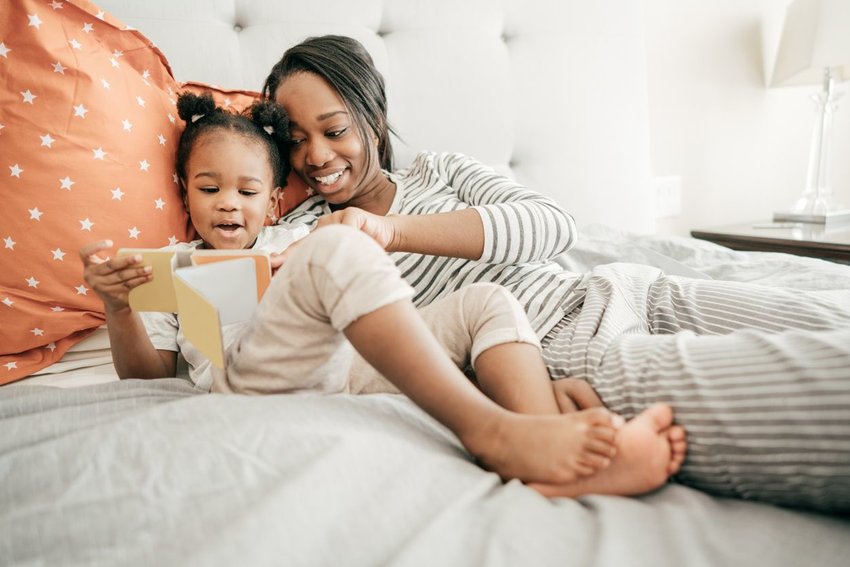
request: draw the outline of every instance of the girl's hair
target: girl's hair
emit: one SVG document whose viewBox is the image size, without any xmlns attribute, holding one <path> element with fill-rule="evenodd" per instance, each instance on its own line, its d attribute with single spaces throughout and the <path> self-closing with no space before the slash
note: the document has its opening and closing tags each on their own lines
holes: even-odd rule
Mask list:
<svg viewBox="0 0 850 567">
<path fill-rule="evenodd" d="M 386 170 L 393 171 L 393 153 L 389 133 L 395 134 L 387 119 L 387 102 L 383 77 L 374 65 L 372 58 L 360 42 L 345 36 L 326 35 L 318 37 L 312 37 L 286 50 L 282 58 L 272 69 L 263 86 L 262 94 L 265 99 L 274 100 L 275 93 L 282 82 L 295 73 L 308 72 L 320 76 L 338 92 L 359 128 L 361 140 L 369 156 L 372 146 L 368 134 L 373 133 L 378 139 L 378 155 L 381 167 Z"/>
<path fill-rule="evenodd" d="M 259 144 L 267 150 L 269 162 L 272 169 L 275 186 L 284 187 L 290 168 L 288 156 L 289 133 L 287 116 L 283 108 L 271 101 L 263 100 L 256 102 L 242 114 L 233 113 L 217 107 L 210 92 L 201 94 L 183 93 L 178 97 L 177 104 L 178 115 L 186 122 L 186 127 L 181 135 L 177 150 L 176 167 L 177 174 L 185 183 L 187 163 L 196 141 L 203 136 L 221 130 L 233 132 Z"/>
</svg>

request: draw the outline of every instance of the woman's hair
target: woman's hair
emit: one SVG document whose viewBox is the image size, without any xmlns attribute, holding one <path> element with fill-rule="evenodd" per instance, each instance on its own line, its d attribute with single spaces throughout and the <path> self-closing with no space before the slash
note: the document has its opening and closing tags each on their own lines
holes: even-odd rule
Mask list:
<svg viewBox="0 0 850 567">
<path fill-rule="evenodd" d="M 284 187 L 290 168 L 288 156 L 289 133 L 287 116 L 283 108 L 271 101 L 263 100 L 256 102 L 242 114 L 233 113 L 217 107 L 210 93 L 201 94 L 183 93 L 178 97 L 177 104 L 178 115 L 186 122 L 186 127 L 181 135 L 177 150 L 176 169 L 178 175 L 185 183 L 187 163 L 196 141 L 201 137 L 219 130 L 233 132 L 259 144 L 267 150 L 269 162 L 272 169 L 275 186 Z"/>
<path fill-rule="evenodd" d="M 394 132 L 387 121 L 387 102 L 383 77 L 374 65 L 372 58 L 360 42 L 345 36 L 326 35 L 318 37 L 311 37 L 287 50 L 280 61 L 273 67 L 263 86 L 262 93 L 265 99 L 274 100 L 275 93 L 282 82 L 295 73 L 308 72 L 320 76 L 337 91 L 358 126 L 363 146 L 371 153 L 370 132 L 378 138 L 378 157 L 382 169 L 393 171 L 393 153 L 389 134 Z"/>
</svg>

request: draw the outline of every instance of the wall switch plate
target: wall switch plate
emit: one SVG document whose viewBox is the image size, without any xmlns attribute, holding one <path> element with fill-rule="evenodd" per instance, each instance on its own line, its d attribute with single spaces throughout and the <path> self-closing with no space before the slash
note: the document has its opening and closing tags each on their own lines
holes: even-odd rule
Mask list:
<svg viewBox="0 0 850 567">
<path fill-rule="evenodd" d="M 681 176 L 662 176 L 660 177 L 655 177 L 653 181 L 655 189 L 656 202 L 655 204 L 656 218 L 665 218 L 676 217 L 681 214 Z"/>
</svg>

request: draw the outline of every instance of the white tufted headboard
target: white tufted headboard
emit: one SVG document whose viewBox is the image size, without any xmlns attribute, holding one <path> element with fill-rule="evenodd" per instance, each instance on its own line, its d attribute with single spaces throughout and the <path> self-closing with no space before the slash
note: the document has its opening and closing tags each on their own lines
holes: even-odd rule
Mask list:
<svg viewBox="0 0 850 567">
<path fill-rule="evenodd" d="M 387 81 L 390 120 L 403 140 L 395 143 L 398 165 L 405 166 L 418 150 L 462 151 L 514 177 L 520 182 L 553 197 L 575 216 L 580 226 L 594 221 L 639 232 L 654 231 L 654 205 L 650 188 L 649 126 L 641 1 L 609 0 L 299 0 L 101 0 L 102 7 L 148 36 L 167 56 L 177 80 L 206 82 L 227 88 L 260 90 L 267 72 L 287 47 L 309 36 L 330 33 L 354 36 L 368 48 Z"/>
</svg>

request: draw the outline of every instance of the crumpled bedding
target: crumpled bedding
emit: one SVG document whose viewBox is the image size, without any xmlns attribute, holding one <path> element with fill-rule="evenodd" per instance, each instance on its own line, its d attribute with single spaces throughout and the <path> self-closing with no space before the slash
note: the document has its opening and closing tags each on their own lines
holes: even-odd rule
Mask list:
<svg viewBox="0 0 850 567">
<path fill-rule="evenodd" d="M 130 380 L 65 389 L 19 383 L 0 390 L 0 565 L 103 565 L 294 565 L 509 565 L 560 566 L 850 565 L 850 520 L 743 501 L 715 498 L 675 483 L 641 498 L 598 496 L 548 500 L 517 482 L 506 483 L 475 465 L 454 436 L 401 395 L 319 397 L 308 395 L 255 397 L 198 393 L 186 379 Z M 624 261 L 654 264 L 669 273 L 829 291 L 850 288 L 850 267 L 795 256 L 736 252 L 707 242 L 666 236 L 637 236 L 597 225 L 583 229 L 580 243 L 560 259 L 567 268 L 582 273 L 601 263 Z M 86 368 L 73 370 L 75 383 L 84 382 Z M 93 383 L 105 377 L 91 368 Z"/>
<path fill-rule="evenodd" d="M 845 519 L 781 509 L 769 505 L 715 498 L 676 484 L 639 498 L 597 497 L 547 500 L 516 481 L 503 484 L 498 477 L 477 467 L 451 434 L 401 395 L 320 396 L 304 395 L 254 397 L 197 393 L 185 379 L 123 381 L 71 389 L 31 386 L 0 389 L 0 561 L 4 565 L 206 565 L 363 565 L 564 565 L 568 566 L 795 565 L 847 565 L 850 558 L 850 522 Z"/>
</svg>

